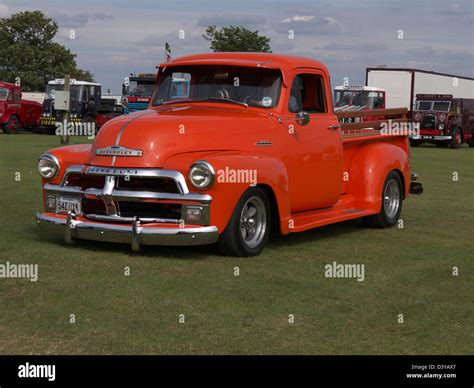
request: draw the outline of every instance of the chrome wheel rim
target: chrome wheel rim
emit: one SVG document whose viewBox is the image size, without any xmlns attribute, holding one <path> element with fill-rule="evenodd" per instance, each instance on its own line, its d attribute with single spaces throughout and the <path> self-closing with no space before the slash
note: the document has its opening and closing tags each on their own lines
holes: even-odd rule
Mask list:
<svg viewBox="0 0 474 388">
<path fill-rule="evenodd" d="M 459 131 L 456 131 L 455 138 L 456 144 L 461 144 L 461 135 Z"/>
<path fill-rule="evenodd" d="M 394 179 L 390 179 L 385 188 L 384 195 L 384 199 L 383 204 L 385 213 L 388 218 L 394 218 L 397 214 L 399 209 L 400 203 L 400 191 L 398 183 Z"/>
<path fill-rule="evenodd" d="M 249 248 L 255 248 L 262 242 L 267 228 L 266 211 L 263 201 L 259 197 L 253 196 L 247 200 L 242 209 L 240 219 L 240 229 L 242 238 L 245 245 Z"/>
</svg>

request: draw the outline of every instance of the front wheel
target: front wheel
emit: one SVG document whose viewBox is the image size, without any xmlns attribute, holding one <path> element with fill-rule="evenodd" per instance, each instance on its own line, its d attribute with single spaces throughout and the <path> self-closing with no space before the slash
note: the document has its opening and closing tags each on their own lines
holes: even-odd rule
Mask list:
<svg viewBox="0 0 474 388">
<path fill-rule="evenodd" d="M 394 226 L 397 222 L 401 213 L 403 196 L 403 188 L 400 176 L 397 172 L 392 171 L 385 180 L 382 192 L 382 203 L 380 212 L 377 214 L 361 218 L 364 224 L 363 225 L 374 228 L 386 228 Z"/>
<path fill-rule="evenodd" d="M 4 133 L 9 134 L 16 134 L 19 132 L 20 128 L 20 122 L 18 118 L 16 116 L 12 115 L 6 124 L 4 124 L 3 129 Z"/>
<path fill-rule="evenodd" d="M 452 137 L 450 143 L 450 148 L 455 149 L 459 149 L 461 145 L 462 141 L 462 134 L 459 128 L 456 128 L 452 130 Z"/>
<path fill-rule="evenodd" d="M 414 139 L 410 138 L 409 141 L 411 147 L 418 147 L 421 143 L 421 141 L 419 140 Z"/>
<path fill-rule="evenodd" d="M 251 188 L 245 192 L 239 201 L 224 232 L 221 235 L 217 244 L 221 253 L 230 256 L 248 256 L 257 255 L 261 252 L 269 237 L 271 222 L 271 217 L 270 206 L 267 194 L 260 188 Z"/>
</svg>

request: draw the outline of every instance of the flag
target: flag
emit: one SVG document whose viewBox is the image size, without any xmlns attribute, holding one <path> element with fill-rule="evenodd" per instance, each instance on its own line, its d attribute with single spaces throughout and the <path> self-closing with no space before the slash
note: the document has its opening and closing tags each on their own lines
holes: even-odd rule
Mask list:
<svg viewBox="0 0 474 388">
<path fill-rule="evenodd" d="M 166 62 L 169 62 L 171 59 L 171 50 L 170 45 L 166 41 L 165 48 Z"/>
</svg>

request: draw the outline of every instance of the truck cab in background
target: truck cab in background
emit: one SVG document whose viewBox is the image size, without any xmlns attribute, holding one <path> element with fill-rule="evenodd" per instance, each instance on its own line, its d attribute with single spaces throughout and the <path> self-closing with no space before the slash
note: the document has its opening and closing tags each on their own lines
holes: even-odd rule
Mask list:
<svg viewBox="0 0 474 388">
<path fill-rule="evenodd" d="M 121 102 L 125 107 L 125 113 L 143 110 L 147 109 L 151 99 L 152 94 L 153 94 L 156 82 L 156 74 L 147 74 L 141 73 L 137 75 L 131 75 L 125 78 L 124 82 L 122 85 L 122 98 Z"/>
<path fill-rule="evenodd" d="M 412 117 L 414 122 L 419 124 L 420 129 L 419 134 L 411 137 L 410 142 L 412 146 L 416 147 L 425 142 L 436 144 L 438 146 L 449 146 L 454 149 L 459 148 L 463 142 L 468 143 L 470 147 L 474 147 L 474 99 L 460 98 L 453 98 L 453 95 L 447 94 L 417 94 Z"/>
<path fill-rule="evenodd" d="M 88 123 L 96 121 L 97 112 L 100 108 L 101 100 L 101 84 L 97 83 L 81 81 L 70 79 L 70 98 L 69 121 L 75 123 Z M 40 123 L 43 130 L 53 134 L 56 128 L 56 123 L 62 121 L 62 111 L 55 110 L 55 97 L 56 91 L 64 91 L 64 79 L 56 79 L 48 82 L 46 90 L 45 97 L 43 104 L 43 112 Z"/>
<path fill-rule="evenodd" d="M 334 110 L 335 112 L 351 110 L 380 109 L 385 109 L 385 90 L 376 87 L 362 86 L 336 86 L 334 90 Z"/>
<path fill-rule="evenodd" d="M 42 105 L 34 101 L 22 100 L 22 92 L 21 87 L 11 83 L 0 82 L 0 126 L 2 127 L 5 134 L 17 134 L 22 127 L 33 127 L 38 126 L 42 110 Z"/>
</svg>

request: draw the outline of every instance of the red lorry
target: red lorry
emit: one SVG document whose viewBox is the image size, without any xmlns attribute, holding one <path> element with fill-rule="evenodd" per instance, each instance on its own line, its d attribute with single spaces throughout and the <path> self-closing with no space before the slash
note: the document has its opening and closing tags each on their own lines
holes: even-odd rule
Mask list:
<svg viewBox="0 0 474 388">
<path fill-rule="evenodd" d="M 415 106 L 413 112 L 413 121 L 420 126 L 420 133 L 411 137 L 410 142 L 414 148 L 425 142 L 435 144 L 440 147 L 447 146 L 453 149 L 459 149 L 461 145 L 465 141 L 470 147 L 474 147 L 474 99 L 470 98 L 453 98 L 453 95 L 447 94 L 417 94 Z"/>
<path fill-rule="evenodd" d="M 22 127 L 34 127 L 39 125 L 39 123 L 42 111 L 42 104 L 32 101 L 22 100 L 22 93 L 20 87 L 12 83 L 0 82 L 0 124 L 3 128 L 3 132 L 7 134 L 17 134 Z"/>
</svg>

